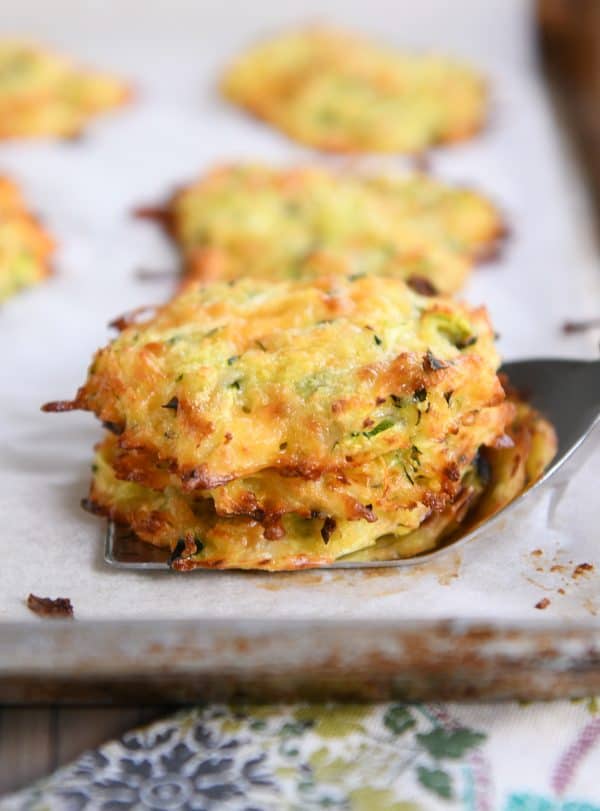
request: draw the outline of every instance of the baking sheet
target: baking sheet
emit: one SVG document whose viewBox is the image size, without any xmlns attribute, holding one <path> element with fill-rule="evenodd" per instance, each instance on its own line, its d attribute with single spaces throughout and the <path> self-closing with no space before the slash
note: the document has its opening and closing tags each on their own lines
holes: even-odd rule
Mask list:
<svg viewBox="0 0 600 811">
<path fill-rule="evenodd" d="M 597 572 L 573 576 L 577 563 L 600 563 L 597 547 L 599 454 L 592 454 L 567 484 L 533 499 L 492 534 L 434 564 L 407 570 L 316 572 L 277 575 L 230 573 L 133 573 L 112 570 L 102 562 L 104 524 L 81 511 L 78 500 L 86 494 L 92 445 L 101 432 L 90 414 L 49 415 L 38 412 L 42 401 L 70 397 L 83 379 L 92 352 L 109 338 L 108 320 L 132 307 L 165 299 L 172 289 L 168 281 L 145 283 L 136 278 L 136 270 L 176 268 L 176 255 L 158 229 L 130 218 L 131 208 L 157 199 L 217 161 L 248 158 L 282 163 L 320 159 L 220 101 L 214 87 L 220 67 L 245 43 L 284 24 L 320 19 L 351 25 L 402 46 L 442 49 L 470 59 L 489 75 L 493 91 L 493 114 L 487 133 L 470 143 L 433 153 L 432 168 L 442 178 L 470 183 L 494 197 L 506 212 L 513 233 L 502 260 L 477 271 L 464 295 L 473 303 L 488 303 L 506 359 L 539 355 L 595 357 L 599 332 L 565 338 L 558 329 L 564 320 L 596 315 L 600 296 L 600 267 L 581 179 L 555 123 L 533 57 L 529 4 L 520 0 L 399 2 L 190 3 L 125 0 L 111 5 L 60 0 L 44 4 L 23 0 L 0 7 L 0 31 L 31 35 L 61 47 L 87 61 L 131 77 L 138 90 L 135 106 L 97 124 L 82 140 L 71 143 L 0 144 L 0 168 L 17 179 L 60 243 L 56 277 L 48 284 L 12 300 L 0 312 L 0 507 L 2 519 L 2 565 L 0 569 L 0 633 L 13 621 L 40 625 L 23 604 L 28 593 L 71 597 L 78 619 L 102 620 L 165 619 L 207 622 L 216 619 L 277 621 L 284 619 L 426 621 L 465 619 L 504 621 L 594 620 L 600 608 Z M 405 161 L 393 158 L 371 162 L 387 168 L 403 168 Z M 545 611 L 533 608 L 543 596 L 551 600 Z"/>
</svg>

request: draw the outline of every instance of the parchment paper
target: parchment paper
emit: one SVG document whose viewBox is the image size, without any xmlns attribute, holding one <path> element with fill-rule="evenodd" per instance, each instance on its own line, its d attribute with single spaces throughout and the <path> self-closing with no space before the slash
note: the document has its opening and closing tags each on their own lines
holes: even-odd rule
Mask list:
<svg viewBox="0 0 600 811">
<path fill-rule="evenodd" d="M 2 557 L 0 568 L 0 620 L 36 620 L 23 605 L 28 593 L 70 597 L 80 618 L 343 617 L 431 618 L 472 617 L 527 619 L 588 618 L 600 608 L 597 575 L 571 576 L 580 562 L 597 563 L 600 455 L 594 454 L 555 498 L 546 490 L 492 535 L 428 567 L 406 570 L 278 575 L 226 573 L 135 574 L 112 570 L 102 562 L 104 524 L 81 511 L 78 500 L 86 494 L 92 446 L 101 432 L 90 414 L 44 415 L 38 409 L 45 400 L 71 397 L 84 377 L 92 352 L 111 337 L 106 322 L 134 306 L 165 300 L 172 288 L 168 280 L 145 284 L 134 275 L 138 268 L 175 269 L 177 256 L 157 228 L 130 218 L 133 206 L 162 199 L 168 191 L 218 161 L 246 158 L 283 162 L 320 160 L 218 99 L 215 79 L 228 58 L 252 39 L 290 23 L 318 19 L 350 25 L 402 46 L 443 50 L 470 59 L 488 74 L 493 92 L 493 112 L 487 133 L 469 143 L 433 153 L 432 169 L 444 178 L 467 182 L 487 192 L 503 207 L 513 231 L 502 260 L 477 271 L 464 295 L 471 301 L 489 305 L 506 359 L 538 355 L 595 357 L 599 333 L 565 338 L 558 328 L 564 319 L 599 315 L 600 269 L 581 181 L 553 117 L 534 61 L 529 4 L 518 0 L 386 2 L 205 3 L 129 0 L 117 3 L 24 0 L 0 6 L 0 32 L 31 36 L 56 45 L 88 62 L 131 78 L 138 89 L 136 105 L 94 125 L 80 142 L 0 143 L 0 168 L 23 184 L 32 207 L 39 211 L 60 243 L 55 279 L 10 301 L 0 312 L 0 502 Z M 406 166 L 400 158 L 374 162 L 389 168 Z M 533 606 L 546 595 L 552 602 L 543 612 Z"/>
</svg>

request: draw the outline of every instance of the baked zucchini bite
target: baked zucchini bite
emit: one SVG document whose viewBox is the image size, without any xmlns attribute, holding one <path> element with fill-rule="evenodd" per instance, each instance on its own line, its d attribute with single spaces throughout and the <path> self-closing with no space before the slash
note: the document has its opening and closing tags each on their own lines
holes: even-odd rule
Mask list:
<svg viewBox="0 0 600 811">
<path fill-rule="evenodd" d="M 314 278 L 327 273 L 349 276 L 378 273 L 408 280 L 422 291 L 453 293 L 463 285 L 474 262 L 496 251 L 505 229 L 499 212 L 485 197 L 465 188 L 453 187 L 423 175 L 373 176 L 333 172 L 314 167 L 279 169 L 256 165 L 231 165 L 217 168 L 193 184 L 176 193 L 164 211 L 169 230 L 182 251 L 186 279 L 210 281 L 247 277 L 277 280 Z"/>
<path fill-rule="evenodd" d="M 75 66 L 67 59 L 25 42 L 9 40 L 0 40 L 0 138 L 36 137 L 40 136 L 71 137 L 80 133 L 90 119 L 125 103 L 130 98 L 130 90 L 123 82 L 105 74 L 85 70 Z"/>
<path fill-rule="evenodd" d="M 50 259 L 54 249 L 54 243 L 38 222 L 27 210 L 17 187 L 8 179 L 0 177 L 0 303 L 25 287 L 38 283 L 51 273 Z"/>
<path fill-rule="evenodd" d="M 89 502 L 94 511 L 130 528 L 141 541 L 170 548 L 172 568 L 185 571 L 196 568 L 234 568 L 278 571 L 327 565 L 339 560 L 350 562 L 389 561 L 422 554 L 444 545 L 459 533 L 490 517 L 536 481 L 556 453 L 556 439 L 551 425 L 527 404 L 516 402 L 516 413 L 506 431 L 514 444 L 500 448 L 482 447 L 463 471 L 455 497 L 439 510 L 420 505 L 417 525 L 412 529 L 404 523 L 402 513 L 382 514 L 375 522 L 351 521 L 318 517 L 308 519 L 289 514 L 282 521 L 277 535 L 270 534 L 260 522 L 249 517 L 223 518 L 216 514 L 211 500 L 183 493 L 171 487 L 161 492 L 118 479 L 112 466 L 117 443 L 114 437 L 107 437 L 97 451 Z"/>
<path fill-rule="evenodd" d="M 423 519 L 422 507 L 439 510 L 454 499 L 461 486 L 462 472 L 467 462 L 473 458 L 482 444 L 493 442 L 512 414 L 513 406 L 505 402 L 469 415 L 463 423 L 443 440 L 429 437 L 424 430 L 419 436 L 418 443 L 389 452 L 361 464 L 346 462 L 341 470 L 323 472 L 319 477 L 283 474 L 276 468 L 267 468 L 207 490 L 194 489 L 204 497 L 211 498 L 217 515 L 226 517 L 244 515 L 261 521 L 269 532 L 277 532 L 280 517 L 293 513 L 304 518 L 325 518 L 332 515 L 346 520 L 377 521 L 381 515 L 393 512 L 399 522 L 407 529 L 416 528 Z M 113 443 L 111 465 L 117 478 L 142 484 L 156 490 L 172 488 L 186 490 L 181 483 L 158 458 L 139 450 L 124 449 Z M 416 425 L 421 415 L 432 405 L 425 397 L 419 402 L 399 404 L 405 419 L 412 420 L 413 435 L 417 434 Z"/>
<path fill-rule="evenodd" d="M 499 361 L 487 313 L 449 299 L 420 296 L 399 279 L 377 276 L 350 278 L 333 276 L 306 281 L 271 282 L 252 279 L 202 285 L 192 284 L 142 322 L 133 315 L 117 322 L 122 333 L 94 357 L 86 382 L 73 401 L 48 404 L 47 410 L 87 409 L 95 413 L 110 431 L 98 449 L 89 501 L 91 509 L 130 527 L 143 541 L 170 548 L 175 568 L 195 567 L 289 569 L 323 565 L 344 557 L 379 550 L 389 557 L 420 552 L 440 544 L 476 509 L 496 509 L 534 480 L 555 450 L 552 428 L 513 396 L 510 400 L 497 373 Z"/>
<path fill-rule="evenodd" d="M 371 461 L 385 453 L 408 452 L 416 445 L 421 465 L 428 465 L 446 439 L 482 409 L 501 406 L 505 395 L 495 372 L 499 362 L 487 313 L 449 300 L 421 297 L 399 280 L 372 276 L 354 279 L 326 277 L 308 282 L 264 282 L 253 280 L 190 286 L 144 322 L 127 326 L 111 344 L 97 353 L 86 382 L 70 407 L 89 410 L 118 430 L 121 449 L 146 451 L 168 466 L 186 490 L 211 489 L 271 467 L 283 475 L 312 479 Z M 500 412 L 498 423 L 489 427 L 494 437 L 502 433 L 504 422 Z"/>
<path fill-rule="evenodd" d="M 470 67 L 443 57 L 407 55 L 363 39 L 347 32 L 323 28 L 311 28 L 284 34 L 251 48 L 230 66 L 222 79 L 222 91 L 226 97 L 300 142 L 322 150 L 347 153 L 357 152 L 418 153 L 436 144 L 460 141 L 473 135 L 483 126 L 487 110 L 487 92 L 484 80 Z"/>
</svg>

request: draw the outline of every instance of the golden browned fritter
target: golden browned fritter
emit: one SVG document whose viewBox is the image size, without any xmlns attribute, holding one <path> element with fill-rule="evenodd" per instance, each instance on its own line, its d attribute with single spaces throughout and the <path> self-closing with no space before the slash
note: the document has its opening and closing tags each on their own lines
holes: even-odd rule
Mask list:
<svg viewBox="0 0 600 811">
<path fill-rule="evenodd" d="M 89 501 L 93 510 L 131 528 L 143 541 L 170 548 L 174 567 L 256 568 L 274 571 L 324 565 L 353 554 L 399 556 L 421 552 L 440 544 L 469 516 L 498 509 L 536 478 L 556 449 L 552 428 L 514 396 L 508 400 L 497 370 L 499 361 L 487 313 L 448 299 L 420 296 L 400 280 L 382 276 L 332 277 L 301 281 L 273 282 L 250 279 L 205 285 L 193 284 L 139 323 L 138 314 L 119 320 L 120 336 L 95 355 L 86 382 L 73 401 L 48 404 L 47 410 L 87 409 L 95 413 L 110 431 L 98 449 Z"/>
<path fill-rule="evenodd" d="M 174 488 L 159 492 L 134 483 L 125 483 L 116 478 L 111 466 L 111 451 L 115 443 L 109 439 L 103 443 L 95 460 L 90 500 L 94 510 L 130 527 L 143 540 L 159 546 L 168 546 L 175 550 L 179 541 L 183 542 L 186 559 L 191 552 L 195 559 L 186 561 L 184 567 L 203 561 L 200 565 L 218 568 L 235 568 L 292 569 L 324 564 L 347 553 L 364 548 L 383 532 L 407 533 L 411 528 L 402 526 L 400 515 L 381 515 L 375 523 L 317 518 L 306 520 L 293 513 L 282 517 L 277 535 L 270 533 L 260 521 L 247 517 L 218 518 L 210 501 L 200 496 L 186 495 Z M 421 521 L 428 511 L 421 507 Z"/>
<path fill-rule="evenodd" d="M 409 280 L 421 291 L 453 293 L 463 285 L 474 261 L 495 252 L 505 228 L 499 211 L 485 197 L 470 190 L 448 185 L 421 174 L 378 176 L 333 172 L 317 167 L 282 169 L 250 164 L 221 166 L 174 195 L 164 212 L 169 228 L 183 254 L 186 279 L 210 281 L 249 277 L 278 280 L 314 278 L 327 273 L 343 275 L 380 274 Z"/>
<path fill-rule="evenodd" d="M 42 136 L 71 137 L 80 133 L 90 119 L 125 103 L 130 98 L 130 90 L 124 83 L 108 75 L 79 68 L 65 58 L 25 42 L 13 40 L 0 40 L 0 138 L 38 137 Z"/>
<path fill-rule="evenodd" d="M 101 445 L 96 456 L 90 499 L 93 510 L 131 528 L 141 540 L 171 549 L 173 567 L 182 570 L 197 568 L 228 568 L 285 570 L 327 565 L 341 559 L 349 562 L 382 561 L 417 555 L 439 547 L 464 526 L 468 528 L 491 516 L 538 479 L 556 453 L 556 437 L 550 424 L 528 405 L 518 402 L 516 416 L 507 431 L 514 444 L 510 447 L 483 449 L 464 471 L 455 497 L 440 511 L 421 507 L 419 523 L 412 529 L 402 523 L 402 515 L 395 513 L 383 514 L 374 522 L 365 522 L 317 518 L 303 519 L 296 515 L 287 515 L 281 523 L 282 533 L 276 537 L 269 537 L 260 522 L 249 517 L 225 518 L 216 515 L 211 501 L 198 496 L 186 495 L 173 487 L 161 492 L 118 480 L 112 466 L 117 445 L 115 437 L 108 437 Z"/>
<path fill-rule="evenodd" d="M 470 67 L 444 57 L 407 55 L 343 31 L 324 28 L 309 28 L 284 34 L 251 48 L 231 65 L 223 78 L 222 89 L 226 97 L 300 142 L 323 150 L 348 153 L 354 152 L 417 153 L 435 144 L 453 142 L 468 138 L 483 127 L 487 111 L 487 92 L 484 80 Z"/>
<path fill-rule="evenodd" d="M 197 490 L 203 497 L 212 499 L 216 513 L 221 516 L 245 515 L 260 521 L 270 532 L 277 532 L 279 518 L 291 512 L 305 518 L 325 518 L 331 515 L 348 520 L 377 521 L 380 515 L 392 512 L 405 528 L 416 528 L 422 520 L 423 508 L 441 510 L 455 498 L 460 488 L 463 472 L 483 444 L 491 444 L 504 438 L 502 431 L 513 415 L 513 405 L 505 402 L 469 415 L 462 424 L 443 441 L 420 436 L 419 443 L 389 452 L 361 464 L 345 464 L 342 471 L 328 471 L 317 477 L 284 475 L 276 468 L 267 468 L 207 490 Z M 116 478 L 141 484 L 156 490 L 182 489 L 180 480 L 154 455 L 144 451 L 119 448 L 115 439 L 111 452 L 111 465 Z M 404 404 L 405 418 L 412 420 L 413 429 L 431 405 L 422 391 L 414 399 Z"/>
<path fill-rule="evenodd" d="M 508 416 L 501 407 L 505 395 L 495 372 L 499 363 L 487 314 L 450 300 L 420 297 L 399 280 L 370 276 L 356 279 L 324 278 L 307 282 L 268 282 L 253 280 L 190 286 L 145 322 L 127 326 L 111 344 L 96 354 L 86 382 L 69 408 L 89 409 L 118 432 L 120 449 L 149 457 L 151 473 L 158 463 L 167 466 L 186 490 L 208 490 L 273 467 L 283 476 L 317 479 L 325 474 L 340 475 L 347 469 L 392 453 L 400 471 L 417 463 L 434 480 L 458 475 L 449 463 L 446 441 L 486 409 L 491 409 L 485 433 L 490 442 L 501 435 Z"/>
<path fill-rule="evenodd" d="M 6 178 L 0 177 L 0 303 L 25 287 L 38 283 L 51 273 L 50 261 L 54 248 L 54 242 L 37 221 L 28 211 L 16 185 Z"/>
</svg>

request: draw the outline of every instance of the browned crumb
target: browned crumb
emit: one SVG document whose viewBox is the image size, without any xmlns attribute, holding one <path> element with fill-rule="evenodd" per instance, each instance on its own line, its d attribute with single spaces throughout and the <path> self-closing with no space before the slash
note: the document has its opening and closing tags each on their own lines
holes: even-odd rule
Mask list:
<svg viewBox="0 0 600 811">
<path fill-rule="evenodd" d="M 562 588 L 560 588 L 557 590 L 559 594 L 564 595 L 566 593 L 564 589 Z"/>
<path fill-rule="evenodd" d="M 547 608 L 550 604 L 550 600 L 547 597 L 543 598 L 535 604 L 535 608 L 538 609 L 542 610 Z"/>
<path fill-rule="evenodd" d="M 329 516 L 325 520 L 323 526 L 321 530 L 321 535 L 324 542 L 326 544 L 328 543 L 331 536 L 336 528 L 336 523 L 335 519 Z"/>
<path fill-rule="evenodd" d="M 539 548 L 532 551 L 531 551 L 530 555 L 533 556 L 541 556 L 543 555 L 543 551 Z"/>
<path fill-rule="evenodd" d="M 437 294 L 437 291 L 434 285 L 425 277 L 417 275 L 412 275 L 407 280 L 407 285 L 418 294 L 425 296 L 433 296 Z"/>
<path fill-rule="evenodd" d="M 27 599 L 27 606 L 31 611 L 40 616 L 56 618 L 73 617 L 73 607 L 69 598 L 57 598 L 39 597 L 30 593 Z"/>
<path fill-rule="evenodd" d="M 145 305 L 136 308 L 124 314 L 109 322 L 109 326 L 123 332 L 128 327 L 136 323 L 139 316 L 144 317 L 156 311 L 156 307 Z"/>
<path fill-rule="evenodd" d="M 61 400 L 57 401 L 53 401 L 43 404 L 40 409 L 44 412 L 53 413 L 58 413 L 76 410 L 77 408 L 75 401 L 70 401 Z"/>
<path fill-rule="evenodd" d="M 600 318 L 593 318 L 588 320 L 576 321 L 566 321 L 562 327 L 562 332 L 565 334 L 570 334 L 583 332 L 594 329 L 600 328 Z"/>
<path fill-rule="evenodd" d="M 577 578 L 587 572 L 590 572 L 594 570 L 594 566 L 589 563 L 581 563 L 576 566 L 573 571 L 572 576 L 573 578 Z"/>
<path fill-rule="evenodd" d="M 162 223 L 166 225 L 171 225 L 171 213 L 168 208 L 161 206 L 141 206 L 134 209 L 132 213 L 134 217 L 142 219 L 148 219 Z"/>
</svg>

